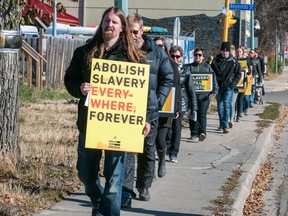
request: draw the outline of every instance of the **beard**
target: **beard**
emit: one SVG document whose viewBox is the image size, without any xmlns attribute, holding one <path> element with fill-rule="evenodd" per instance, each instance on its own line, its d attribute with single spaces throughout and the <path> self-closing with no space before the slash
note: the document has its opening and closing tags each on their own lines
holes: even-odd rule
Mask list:
<svg viewBox="0 0 288 216">
<path fill-rule="evenodd" d="M 103 39 L 104 41 L 108 41 L 112 39 L 114 36 L 114 30 L 111 28 L 106 28 L 104 32 L 103 33 Z"/>
</svg>

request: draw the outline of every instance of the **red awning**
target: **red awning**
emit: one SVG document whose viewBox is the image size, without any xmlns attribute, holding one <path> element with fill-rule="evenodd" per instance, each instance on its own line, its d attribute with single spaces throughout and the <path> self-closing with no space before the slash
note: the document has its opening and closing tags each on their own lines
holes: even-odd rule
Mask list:
<svg viewBox="0 0 288 216">
<path fill-rule="evenodd" d="M 22 14 L 25 16 L 29 9 L 33 9 L 37 11 L 36 16 L 42 20 L 43 17 L 45 16 L 49 16 L 49 18 L 52 18 L 53 16 L 53 8 L 52 6 L 45 3 L 41 3 L 41 1 L 39 0 L 31 0 L 29 5 L 24 9 Z M 67 24 L 73 26 L 78 26 L 79 24 L 79 19 L 67 13 L 63 13 L 57 12 L 57 23 Z"/>
</svg>

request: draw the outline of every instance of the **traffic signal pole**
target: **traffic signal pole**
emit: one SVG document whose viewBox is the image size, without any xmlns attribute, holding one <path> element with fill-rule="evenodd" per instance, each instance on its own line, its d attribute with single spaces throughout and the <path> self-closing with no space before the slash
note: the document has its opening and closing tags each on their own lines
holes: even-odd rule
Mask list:
<svg viewBox="0 0 288 216">
<path fill-rule="evenodd" d="M 223 15 L 223 27 L 222 38 L 222 42 L 227 42 L 228 40 L 228 29 L 229 19 L 228 15 L 229 7 L 230 0 L 225 0 L 226 15 Z"/>
<path fill-rule="evenodd" d="M 230 0 L 225 0 L 225 7 L 226 13 L 227 14 L 223 15 L 223 29 L 222 38 L 222 42 L 227 42 L 228 40 L 228 29 L 232 27 L 233 25 L 234 24 L 235 24 L 237 20 L 234 19 L 232 13 L 232 12 L 233 11 L 229 10 L 229 6 Z"/>
<path fill-rule="evenodd" d="M 254 49 L 255 48 L 254 41 L 254 11 L 251 11 L 250 22 L 250 32 L 251 30 L 250 34 L 252 35 L 250 35 L 251 45 L 251 49 Z M 250 0 L 250 4 L 253 5 L 254 5 L 254 0 Z"/>
</svg>

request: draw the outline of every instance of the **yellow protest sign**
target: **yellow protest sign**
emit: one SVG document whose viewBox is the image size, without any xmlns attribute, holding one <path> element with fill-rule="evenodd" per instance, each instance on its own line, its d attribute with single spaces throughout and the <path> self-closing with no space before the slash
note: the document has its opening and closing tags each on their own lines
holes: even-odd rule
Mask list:
<svg viewBox="0 0 288 216">
<path fill-rule="evenodd" d="M 88 103 L 88 112 L 87 119 L 86 140 L 85 147 L 90 148 L 132 152 L 143 152 L 144 137 L 143 130 L 145 126 L 149 80 L 150 65 L 98 59 L 92 59 L 91 78 L 90 82 L 93 87 L 89 94 Z"/>
<path fill-rule="evenodd" d="M 243 89 L 245 87 L 244 82 L 245 75 L 245 71 L 241 71 L 241 77 L 239 81 L 236 86 L 236 88 L 241 89 Z"/>
<path fill-rule="evenodd" d="M 166 99 L 165 103 L 162 108 L 159 112 L 160 117 L 166 117 L 173 116 L 175 115 L 175 111 L 176 107 L 175 108 L 176 102 L 176 88 L 174 87 L 172 87 L 167 98 Z"/>
<path fill-rule="evenodd" d="M 252 90 L 253 78 L 252 74 L 251 74 L 247 76 L 247 88 L 245 90 L 245 95 L 251 95 L 252 94 Z"/>
<path fill-rule="evenodd" d="M 238 60 L 239 64 L 240 62 L 241 68 L 241 77 L 236 87 L 238 88 L 238 92 L 241 93 L 245 93 L 247 89 L 247 82 L 244 82 L 247 71 L 248 70 L 247 65 L 247 60 L 245 59 L 241 60 Z"/>
<path fill-rule="evenodd" d="M 200 93 L 211 93 L 209 92 L 213 91 L 213 78 L 214 74 L 209 72 L 200 72 L 198 73 L 193 73 L 191 74 L 195 90 L 195 92 L 199 94 Z"/>
</svg>

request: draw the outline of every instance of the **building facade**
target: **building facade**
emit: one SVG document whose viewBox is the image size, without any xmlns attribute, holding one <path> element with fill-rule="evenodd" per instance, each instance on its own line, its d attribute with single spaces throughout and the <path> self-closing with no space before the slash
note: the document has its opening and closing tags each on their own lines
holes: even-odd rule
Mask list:
<svg viewBox="0 0 288 216">
<path fill-rule="evenodd" d="M 128 4 L 128 13 L 137 13 L 149 19 L 158 19 L 167 17 L 182 16 L 190 16 L 204 14 L 211 18 L 222 13 L 222 9 L 225 4 L 225 0 L 155 0 L 127 0 Z M 114 0 L 79 0 L 78 2 L 74 2 L 67 0 L 61 0 L 61 2 L 69 13 L 79 18 L 80 26 L 95 26 L 99 24 L 103 13 L 106 9 L 114 5 Z M 239 45 L 247 46 L 247 40 L 250 36 L 250 19 L 251 11 L 233 11 L 233 15 L 241 20 L 239 35 Z M 230 4 L 250 4 L 251 0 L 230 0 Z"/>
</svg>

